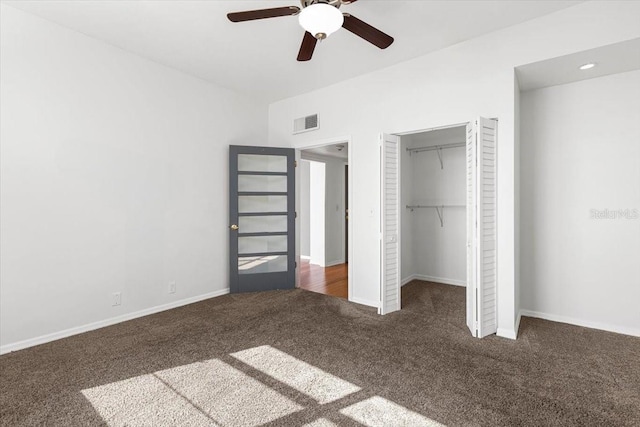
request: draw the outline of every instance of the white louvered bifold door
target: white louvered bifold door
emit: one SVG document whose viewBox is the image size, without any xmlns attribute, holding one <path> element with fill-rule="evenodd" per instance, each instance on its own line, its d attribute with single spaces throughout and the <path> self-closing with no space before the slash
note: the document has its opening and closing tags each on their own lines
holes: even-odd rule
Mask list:
<svg viewBox="0 0 640 427">
<path fill-rule="evenodd" d="M 477 300 L 478 337 L 484 337 L 497 332 L 497 254 L 496 247 L 497 229 L 497 206 L 496 187 L 497 121 L 483 118 L 479 118 L 476 124 L 477 146 L 477 239 Z"/>
<path fill-rule="evenodd" d="M 477 319 L 476 312 L 477 305 L 476 300 L 476 260 L 475 249 L 476 251 L 475 236 L 476 206 L 476 178 L 477 174 L 476 163 L 476 135 L 474 123 L 468 123 L 466 131 L 466 187 L 467 249 L 466 253 L 467 267 L 466 308 L 466 323 L 473 336 L 477 336 L 476 319 Z"/>
<path fill-rule="evenodd" d="M 400 140 L 398 136 L 383 134 L 381 138 L 381 198 L 382 202 L 381 225 L 381 298 L 379 312 L 383 315 L 400 309 L 401 305 L 400 284 L 400 235 L 399 231 L 400 211 L 400 179 L 399 174 Z"/>
</svg>

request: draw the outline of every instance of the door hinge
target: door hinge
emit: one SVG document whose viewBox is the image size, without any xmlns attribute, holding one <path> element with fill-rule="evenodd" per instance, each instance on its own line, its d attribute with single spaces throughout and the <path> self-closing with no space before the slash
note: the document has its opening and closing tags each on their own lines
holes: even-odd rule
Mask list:
<svg viewBox="0 0 640 427">
<path fill-rule="evenodd" d="M 294 212 L 294 218 L 297 218 L 298 216 L 297 212 L 298 211 Z"/>
<path fill-rule="evenodd" d="M 297 261 L 294 261 L 294 268 L 297 268 L 298 264 L 297 266 Z"/>
<path fill-rule="evenodd" d="M 298 165 L 298 164 L 297 160 L 294 160 L 294 167 L 297 167 Z"/>
</svg>

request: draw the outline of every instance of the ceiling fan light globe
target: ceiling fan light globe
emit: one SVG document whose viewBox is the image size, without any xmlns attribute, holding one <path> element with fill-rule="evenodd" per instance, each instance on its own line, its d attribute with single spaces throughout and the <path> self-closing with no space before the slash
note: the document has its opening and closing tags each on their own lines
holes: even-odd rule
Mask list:
<svg viewBox="0 0 640 427">
<path fill-rule="evenodd" d="M 342 13 L 335 7 L 328 4 L 321 3 L 317 3 L 304 8 L 299 15 L 299 22 L 302 28 L 321 40 L 327 37 L 342 27 L 344 20 Z"/>
</svg>

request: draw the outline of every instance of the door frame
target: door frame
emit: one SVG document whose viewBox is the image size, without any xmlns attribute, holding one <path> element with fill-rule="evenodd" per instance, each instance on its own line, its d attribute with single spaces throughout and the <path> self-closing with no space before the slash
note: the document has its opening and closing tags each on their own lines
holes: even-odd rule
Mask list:
<svg viewBox="0 0 640 427">
<path fill-rule="evenodd" d="M 344 172 L 345 180 L 345 201 L 345 218 L 344 222 L 345 226 L 345 237 L 344 241 L 345 253 L 345 263 L 349 263 L 349 200 L 350 189 L 349 182 L 349 162 L 345 166 L 345 174 Z"/>
<path fill-rule="evenodd" d="M 352 164 L 353 158 L 352 143 L 352 139 L 351 135 L 340 136 L 310 141 L 306 143 L 296 144 L 295 149 L 295 159 L 298 163 L 301 159 L 301 151 L 304 150 L 342 143 L 347 144 L 347 148 L 348 179 L 350 184 L 353 182 L 352 176 L 353 172 Z M 347 263 L 348 285 L 348 301 L 353 301 L 353 284 L 352 280 L 353 276 L 353 225 L 350 223 L 346 235 L 348 242 L 347 252 L 344 258 L 351 261 Z M 296 177 L 295 198 L 295 204 L 296 212 L 300 212 L 300 169 L 296 168 L 295 173 Z M 296 220 L 295 228 L 296 230 L 296 250 L 295 257 L 297 265 L 300 266 L 300 221 Z M 349 207 L 353 206 L 352 185 L 350 185 L 347 196 Z M 296 268 L 296 287 L 300 286 L 300 268 Z M 353 217 L 353 215 L 349 215 L 350 222 Z"/>
</svg>

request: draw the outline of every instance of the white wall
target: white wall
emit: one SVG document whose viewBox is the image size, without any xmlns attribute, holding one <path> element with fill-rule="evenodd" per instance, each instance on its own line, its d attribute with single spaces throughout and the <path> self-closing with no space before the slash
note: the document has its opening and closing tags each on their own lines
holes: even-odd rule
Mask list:
<svg viewBox="0 0 640 427">
<path fill-rule="evenodd" d="M 310 205 L 309 214 L 310 226 L 310 263 L 324 267 L 326 263 L 325 240 L 325 229 L 326 225 L 325 218 L 325 195 L 326 173 L 325 164 L 321 162 L 310 161 Z"/>
<path fill-rule="evenodd" d="M 640 336 L 640 70 L 521 93 L 521 172 L 522 194 L 521 233 L 522 303 L 523 313 L 588 326 Z M 596 219 L 592 217 L 592 209 L 601 210 L 636 209 L 633 219 Z"/>
<path fill-rule="evenodd" d="M 410 173 L 411 189 L 408 195 L 403 187 L 403 196 L 408 200 L 402 204 L 404 217 L 408 217 L 408 223 L 402 223 L 402 235 L 410 234 L 411 245 L 407 247 L 403 242 L 402 259 L 412 258 L 412 272 L 418 279 L 465 286 L 466 278 L 466 211 L 465 207 L 466 181 L 466 151 L 464 147 L 441 149 L 443 164 L 442 168 L 436 151 L 415 152 L 403 163 L 409 165 Z M 402 136 L 402 150 L 406 153 L 405 148 L 425 147 L 465 142 L 466 134 L 466 127 L 454 128 Z M 416 209 L 412 212 L 404 208 L 405 204 L 414 205 L 461 205 L 457 207 L 444 207 L 442 227 L 436 209 Z M 408 279 L 404 274 L 402 279 Z"/>
<path fill-rule="evenodd" d="M 309 258 L 310 256 L 310 235 L 311 231 L 310 226 L 310 165 L 309 161 L 303 160 L 298 161 L 300 171 L 299 180 L 299 196 L 300 200 L 299 217 L 298 215 L 300 226 L 300 255 Z"/>
<path fill-rule="evenodd" d="M 153 307 L 224 293 L 228 287 L 228 144 L 265 144 L 267 107 L 255 101 L 144 59 L 2 4 L 1 12 L 1 212 L 0 341 L 2 352 L 31 344 L 77 331 L 85 324 L 102 325 Z M 122 292 L 122 306 L 112 307 L 112 292 Z M 168 294 L 169 281 L 177 282 L 177 293 Z"/>
<path fill-rule="evenodd" d="M 537 19 L 458 44 L 454 46 L 312 92 L 271 104 L 269 110 L 269 141 L 270 145 L 303 146 L 315 140 L 334 138 L 341 135 L 351 135 L 352 147 L 351 171 L 353 196 L 350 208 L 353 228 L 352 291 L 354 301 L 377 306 L 379 302 L 380 266 L 380 177 L 379 132 L 398 133 L 469 121 L 479 115 L 499 118 L 498 154 L 498 334 L 515 338 L 515 190 L 514 105 L 514 67 L 599 46 L 639 37 L 640 2 L 606 2 L 583 3 Z M 290 131 L 293 118 L 319 112 L 323 126 L 317 131 L 293 136 Z M 349 105 L 349 109 L 359 114 L 345 114 L 340 105 Z"/>
</svg>

